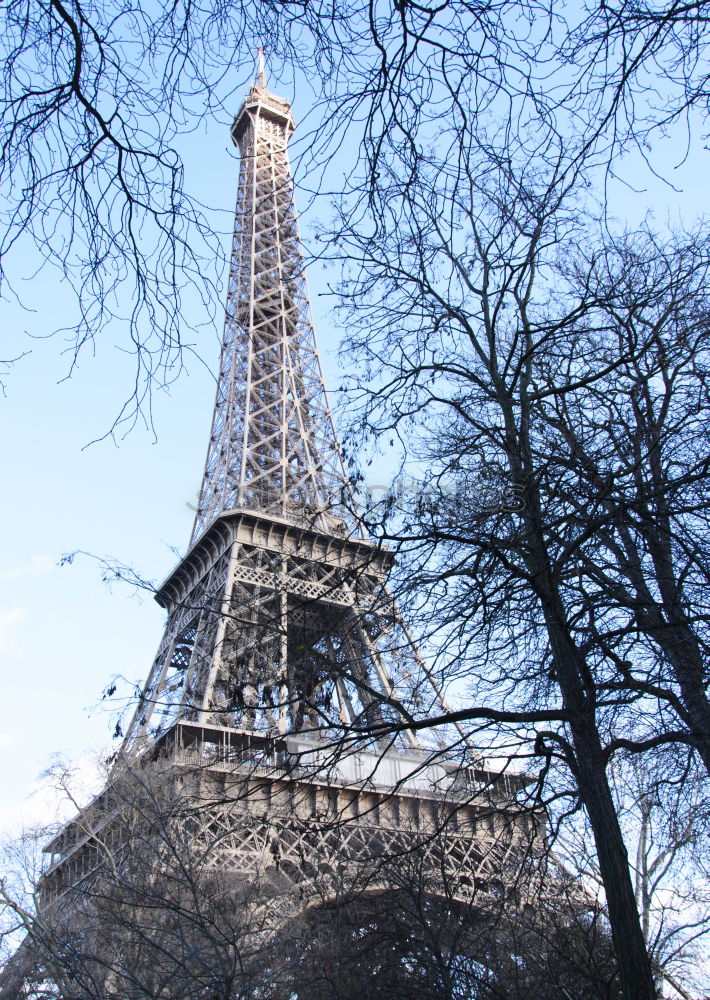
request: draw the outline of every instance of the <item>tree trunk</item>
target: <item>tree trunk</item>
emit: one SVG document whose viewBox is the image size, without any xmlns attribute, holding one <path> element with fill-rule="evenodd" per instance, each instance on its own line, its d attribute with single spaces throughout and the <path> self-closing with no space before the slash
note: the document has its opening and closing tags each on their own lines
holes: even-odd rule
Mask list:
<svg viewBox="0 0 710 1000">
<path fill-rule="evenodd" d="M 597 855 L 607 900 L 609 918 L 618 965 L 619 976 L 625 1000 L 658 1000 L 651 963 L 644 938 L 630 874 L 627 854 L 610 788 L 608 784 L 600 741 L 594 722 L 576 718 L 571 724 L 578 769 L 579 792 L 593 831 Z"/>
<path fill-rule="evenodd" d="M 629 868 L 628 857 L 606 773 L 606 763 L 597 725 L 594 687 L 587 677 L 586 665 L 565 624 L 564 608 L 547 570 L 544 552 L 538 538 L 537 565 L 537 588 L 541 598 L 555 669 L 565 708 L 569 714 L 579 794 L 590 821 L 607 901 L 608 912 L 621 986 L 625 1000 L 657 1000 L 651 963 L 645 943 Z"/>
</svg>

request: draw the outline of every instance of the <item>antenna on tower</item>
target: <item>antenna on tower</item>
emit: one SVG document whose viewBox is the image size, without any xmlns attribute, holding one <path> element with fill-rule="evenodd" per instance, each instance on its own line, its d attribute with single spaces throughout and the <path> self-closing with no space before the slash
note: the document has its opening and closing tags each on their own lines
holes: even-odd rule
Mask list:
<svg viewBox="0 0 710 1000">
<path fill-rule="evenodd" d="M 265 65 L 264 50 L 264 46 L 259 46 L 257 52 L 257 76 L 256 83 L 257 87 L 264 89 L 266 88 L 266 82 Z"/>
</svg>

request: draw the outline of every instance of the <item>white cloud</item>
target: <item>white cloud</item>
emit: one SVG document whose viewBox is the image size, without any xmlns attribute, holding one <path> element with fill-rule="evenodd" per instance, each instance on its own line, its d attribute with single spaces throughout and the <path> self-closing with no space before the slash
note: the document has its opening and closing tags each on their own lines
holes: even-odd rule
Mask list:
<svg viewBox="0 0 710 1000">
<path fill-rule="evenodd" d="M 6 646 L 11 637 L 13 626 L 19 621 L 25 617 L 27 613 L 25 609 L 21 608 L 16 608 L 4 612 L 0 612 L 0 647 Z"/>
<path fill-rule="evenodd" d="M 102 762 L 107 754 L 87 751 L 69 764 L 56 764 L 56 772 L 51 768 L 34 781 L 29 793 L 20 800 L 6 804 L 0 803 L 0 839 L 17 837 L 22 830 L 37 826 L 49 827 L 58 822 L 65 822 L 77 813 L 77 806 L 82 807 L 101 791 L 106 781 L 106 769 Z M 66 782 L 66 788 L 62 788 L 62 777 Z"/>
<path fill-rule="evenodd" d="M 56 560 L 49 556 L 44 554 L 33 556 L 28 564 L 3 571 L 0 575 L 0 579 L 6 580 L 13 579 L 24 576 L 33 576 L 44 575 L 52 571 L 56 566 Z"/>
</svg>

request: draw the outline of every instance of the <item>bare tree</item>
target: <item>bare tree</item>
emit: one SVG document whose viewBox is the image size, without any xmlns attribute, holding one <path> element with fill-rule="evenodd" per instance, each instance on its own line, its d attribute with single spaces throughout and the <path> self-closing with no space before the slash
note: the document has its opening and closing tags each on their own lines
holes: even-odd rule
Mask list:
<svg viewBox="0 0 710 1000">
<path fill-rule="evenodd" d="M 282 957 L 274 962 L 273 986 L 264 993 L 275 1000 L 291 996 L 351 1000 L 362 997 L 462 1000 L 469 997 L 547 1000 L 557 996 L 615 998 L 620 996 L 611 943 L 604 920 L 595 906 L 557 872 L 545 870 L 544 858 L 530 859 L 520 868 L 511 860 L 507 873 L 529 890 L 525 906 L 501 889 L 500 895 L 483 890 L 464 903 L 451 886 L 427 875 L 417 854 L 394 859 L 387 866 L 378 892 L 342 894 L 312 906 L 271 942 L 273 950 Z"/>
<path fill-rule="evenodd" d="M 59 997 L 63 1000 L 91 1000 L 109 997 L 215 998 L 237 1000 L 250 995 L 252 960 L 263 924 L 252 890 L 239 873 L 221 872 L 209 850 L 201 852 L 184 831 L 200 808 L 181 795 L 179 779 L 166 781 L 167 773 L 158 766 L 115 777 L 101 796 L 82 809 L 74 824 L 44 836 L 46 850 L 57 851 L 57 838 L 74 838 L 78 876 L 69 884 L 59 888 L 51 878 L 51 857 L 35 872 L 23 897 L 16 883 L 3 887 L 3 914 L 26 932 L 22 945 L 7 964 L 2 979 L 2 997 Z M 211 847 L 219 852 L 218 838 Z"/>
<path fill-rule="evenodd" d="M 710 771 L 710 703 L 707 692 L 708 621 L 708 451 L 707 442 L 708 354 L 707 246 L 703 237 L 691 235 L 664 246 L 647 231 L 580 253 L 570 266 L 569 277 L 576 287 L 593 287 L 596 301 L 564 359 L 554 358 L 543 377 L 553 385 L 551 367 L 564 369 L 570 392 L 540 392 L 537 411 L 555 443 L 558 490 L 582 530 L 575 550 L 576 568 L 564 582 L 581 618 L 579 630 L 617 669 L 616 685 L 660 701 L 671 710 L 666 723 L 673 739 L 688 740 Z M 672 714 L 678 717 L 682 731 L 672 722 Z"/>
<path fill-rule="evenodd" d="M 671 742 L 688 744 L 706 761 L 705 677 L 689 664 L 705 642 L 705 598 L 694 604 L 696 589 L 704 580 L 707 463 L 695 422 L 705 410 L 706 292 L 708 257 L 702 239 L 663 249 L 641 238 L 613 243 L 581 215 L 581 190 L 563 155 L 544 172 L 537 162 L 521 172 L 520 164 L 485 148 L 464 169 L 433 158 L 416 183 L 403 182 L 393 169 L 373 227 L 364 223 L 343 239 L 354 265 L 342 290 L 356 331 L 350 340 L 364 374 L 354 380 L 363 415 L 355 434 L 374 435 L 396 456 L 395 437 L 411 457 L 409 490 L 393 493 L 371 513 L 384 539 L 403 548 L 402 589 L 422 608 L 422 626 L 450 676 L 468 685 L 470 708 L 460 718 L 495 720 L 502 729 L 495 740 L 515 742 L 542 762 L 541 775 L 552 797 L 579 797 L 591 822 L 626 996 L 654 996 L 653 982 L 607 766 L 620 747 L 638 752 Z M 617 529 L 635 546 L 634 570 L 646 588 L 629 594 L 626 617 L 618 608 L 630 557 L 619 541 L 613 571 L 605 548 Z M 622 500 L 611 517 L 606 502 L 618 485 Z M 639 415 L 635 423 L 622 415 L 627 405 Z M 584 462 L 594 447 L 593 474 Z"/>
<path fill-rule="evenodd" d="M 692 757 L 662 750 L 641 757 L 621 754 L 616 757 L 612 768 L 611 779 L 628 848 L 635 891 L 644 934 L 652 960 L 660 993 L 684 998 L 703 995 L 707 990 L 707 968 L 704 960 L 708 931 L 707 853 L 705 849 L 707 817 L 707 803 L 702 784 L 695 773 L 697 764 Z M 557 856 L 577 872 L 592 893 L 595 883 L 601 888 L 598 866 L 583 828 L 569 828 L 556 847 Z"/>
<path fill-rule="evenodd" d="M 215 786 L 210 766 L 175 769 L 176 760 L 163 757 L 113 777 L 103 793 L 49 841 L 49 852 L 61 851 L 75 869 L 71 882 L 58 883 L 50 865 L 39 880 L 38 907 L 7 884 L 2 895 L 5 913 L 24 926 L 27 938 L 0 978 L 0 996 L 71 1000 L 139 997 L 282 1000 L 287 997 L 396 998 L 468 997 L 549 1000 L 563 991 L 572 999 L 617 1000 L 620 994 L 608 934 L 598 908 L 556 865 L 551 866 L 544 845 L 507 853 L 491 878 L 478 881 L 448 863 L 447 835 L 431 838 L 413 828 L 395 851 L 375 837 L 366 851 L 352 852 L 351 823 L 339 816 L 314 819 L 324 843 L 333 838 L 343 846 L 336 867 L 306 850 L 301 859 L 301 887 L 277 834 L 279 815 L 271 811 L 272 848 L 259 868 L 240 866 L 231 847 L 251 836 L 264 800 L 236 760 L 233 773 L 221 762 L 222 782 Z M 15 854 L 25 864 L 23 851 L 37 842 L 26 839 Z M 226 808 L 231 809 L 231 826 L 219 822 Z"/>
<path fill-rule="evenodd" d="M 519 143 L 524 162 L 548 163 L 563 148 L 566 161 L 593 174 L 594 164 L 617 164 L 616 151 L 647 140 L 649 131 L 676 119 L 688 107 L 701 109 L 708 89 L 702 69 L 706 12 L 703 4 L 657 8 L 629 2 L 580 10 L 578 18 L 551 0 L 509 0 L 473 5 L 465 0 L 450 0 L 434 8 L 408 2 L 378 5 L 356 4 L 341 11 L 321 3 L 285 7 L 277 2 L 172 6 L 166 9 L 51 0 L 36 7 L 24 0 L 13 0 L 4 7 L 2 92 L 0 96 L 0 178 L 5 206 L 0 224 L 0 246 L 6 290 L 13 283 L 15 251 L 31 246 L 76 292 L 76 312 L 72 324 L 72 358 L 110 323 L 135 359 L 135 376 L 122 417 L 149 410 L 149 390 L 178 376 L 186 347 L 183 317 L 187 303 L 210 314 L 223 261 L 213 222 L 185 185 L 180 134 L 195 128 L 206 114 L 228 115 L 234 93 L 251 71 L 255 46 L 268 45 L 276 73 L 291 62 L 317 83 L 322 101 L 303 140 L 304 170 L 317 190 L 325 163 L 346 135 L 354 155 L 350 177 L 334 183 L 355 198 L 342 208 L 348 217 L 369 209 L 393 160 L 402 176 L 414 178 L 426 167 L 426 151 L 434 140 L 448 151 L 450 165 L 466 166 L 472 154 L 471 135 L 504 157 Z M 643 98 L 649 74 L 660 71 L 665 81 L 655 105 Z"/>
<path fill-rule="evenodd" d="M 310 162 L 318 162 L 363 113 L 371 146 L 381 142 L 381 128 L 402 118 L 402 101 L 412 117 L 408 129 L 419 126 L 418 100 L 408 87 L 426 88 L 429 61 L 413 53 L 418 69 L 411 65 L 410 36 L 423 14 L 393 10 L 372 21 L 366 4 L 339 15 L 328 4 L 286 9 L 280 3 L 193 6 L 181 4 L 165 9 L 56 0 L 34 6 L 25 0 L 13 0 L 4 7 L 2 90 L 0 94 L 0 178 L 5 206 L 0 222 L 0 256 L 5 287 L 16 287 L 15 252 L 33 246 L 37 261 L 57 265 L 58 277 L 76 293 L 76 318 L 70 325 L 72 359 L 112 322 L 123 347 L 135 356 L 135 381 L 120 420 L 148 410 L 151 389 L 178 376 L 185 350 L 194 346 L 185 339 L 183 310 L 186 302 L 210 316 L 220 300 L 216 292 L 225 259 L 213 223 L 186 187 L 180 153 L 180 134 L 194 129 L 206 114 L 228 114 L 234 93 L 251 73 L 257 44 L 268 44 L 277 68 L 287 59 L 318 79 L 324 89 L 323 126 L 314 143 L 306 142 Z M 510 41 L 495 8 L 482 8 L 476 18 L 491 42 L 468 68 L 470 12 L 466 4 L 446 18 L 447 51 L 456 56 L 468 79 L 484 82 L 490 70 L 501 64 Z M 398 93 L 371 80 L 373 70 L 378 75 L 396 74 Z M 486 102 L 495 94 L 496 84 L 486 84 Z M 360 60 L 365 55 L 368 66 L 363 75 Z"/>
<path fill-rule="evenodd" d="M 630 0 L 608 3 L 587 6 L 578 24 L 573 27 L 562 47 L 578 69 L 576 85 L 579 98 L 589 111 L 594 108 L 601 112 L 604 126 L 613 125 L 608 134 L 615 153 L 632 147 L 652 163 L 653 133 L 666 133 L 679 123 L 685 133 L 686 152 L 693 143 L 707 134 L 708 73 L 706 68 L 708 7 L 704 1 L 687 4 L 672 1 L 658 5 Z"/>
</svg>

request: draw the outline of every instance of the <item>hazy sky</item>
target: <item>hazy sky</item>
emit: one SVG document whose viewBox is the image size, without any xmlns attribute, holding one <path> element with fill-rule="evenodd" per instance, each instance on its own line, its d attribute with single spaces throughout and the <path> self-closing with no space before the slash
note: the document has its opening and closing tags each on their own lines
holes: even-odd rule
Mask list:
<svg viewBox="0 0 710 1000">
<path fill-rule="evenodd" d="M 71 565 L 59 566 L 62 555 L 76 549 L 114 558 L 159 583 L 177 561 L 172 547 L 185 549 L 206 450 L 215 384 L 209 370 L 195 360 L 175 387 L 155 400 L 156 441 L 151 431 L 137 426 L 125 439 L 87 444 L 108 429 L 124 397 L 131 366 L 106 336 L 94 355 L 87 351 L 69 380 L 61 339 L 27 339 L 45 334 L 63 312 L 61 294 L 41 275 L 26 284 L 22 295 L 37 311 L 24 313 L 11 303 L 0 302 L 2 339 L 31 352 L 13 367 L 0 400 L 0 458 L 4 487 L 0 496 L 3 542 L 0 548 L 0 654 L 3 708 L 0 718 L 0 829 L 15 826 L 19 816 L 42 812 L 43 805 L 26 800 L 54 753 L 70 757 L 109 746 L 115 722 L 100 694 L 116 673 L 138 682 L 145 678 L 162 633 L 164 614 L 148 594 L 138 599 L 130 588 L 102 584 L 100 567 L 89 557 L 77 557 Z M 682 213 L 687 223 L 707 209 L 708 150 L 701 150 L 690 164 L 673 174 L 680 193 L 638 169 L 638 193 L 618 185 L 612 190 L 617 212 L 636 222 L 653 205 L 659 222 Z M 186 142 L 188 182 L 232 215 L 238 167 L 228 152 L 228 130 L 215 125 Z M 331 388 L 337 371 L 335 356 L 340 336 L 327 314 L 328 304 L 317 296 L 323 287 L 323 272 L 310 272 L 318 339 Z M 193 334 L 200 353 L 214 371 L 217 367 L 220 331 L 206 329 Z M 665 156 L 669 174 L 676 148 L 668 142 Z"/>
<path fill-rule="evenodd" d="M 205 317 L 194 316 L 194 331 L 187 332 L 206 364 L 187 358 L 188 370 L 173 388 L 154 399 L 155 433 L 137 426 L 126 437 L 89 443 L 109 428 L 124 398 L 132 375 L 131 361 L 116 349 L 108 332 L 97 349 L 84 351 L 72 376 L 66 379 L 69 360 L 60 336 L 41 340 L 67 308 L 54 283 L 41 274 L 24 284 L 21 297 L 36 311 L 27 313 L 9 301 L 0 301 L 1 357 L 27 350 L 5 380 L 5 395 L 0 397 L 0 458 L 4 487 L 0 495 L 3 543 L 0 547 L 0 663 L 3 707 L 0 721 L 0 830 L 43 810 L 42 802 L 25 801 L 54 754 L 70 758 L 111 744 L 116 704 L 100 702 L 103 689 L 117 673 L 137 682 L 145 679 L 162 634 L 164 613 L 148 593 L 137 597 L 132 587 L 103 584 L 100 564 L 88 557 L 77 556 L 71 565 L 59 565 L 64 553 L 79 550 L 122 561 L 144 577 L 160 582 L 177 562 L 173 548 L 186 549 L 207 446 L 222 329 L 198 329 Z M 237 163 L 232 154 L 228 127 L 214 124 L 185 141 L 188 184 L 226 211 L 220 225 L 231 226 L 237 187 Z M 338 335 L 323 315 L 328 307 L 316 301 L 318 337 L 325 365 L 333 382 Z M 312 269 L 311 284 L 320 276 Z"/>
</svg>

